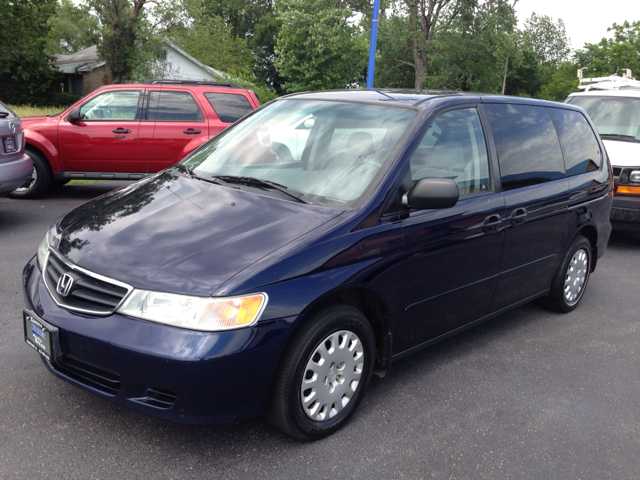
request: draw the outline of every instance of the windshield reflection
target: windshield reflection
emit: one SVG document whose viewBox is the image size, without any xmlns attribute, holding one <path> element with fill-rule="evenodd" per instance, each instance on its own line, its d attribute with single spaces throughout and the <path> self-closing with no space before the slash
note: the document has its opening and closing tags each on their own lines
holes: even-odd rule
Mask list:
<svg viewBox="0 0 640 480">
<path fill-rule="evenodd" d="M 184 163 L 202 177 L 233 176 L 249 177 L 279 183 L 307 202 L 342 208 L 350 208 L 357 205 L 377 182 L 388 166 L 393 150 L 414 120 L 416 113 L 411 109 L 327 102 L 315 102 L 289 99 L 276 102 L 253 115 L 231 129 L 218 136 L 206 146 L 186 159 Z"/>
</svg>

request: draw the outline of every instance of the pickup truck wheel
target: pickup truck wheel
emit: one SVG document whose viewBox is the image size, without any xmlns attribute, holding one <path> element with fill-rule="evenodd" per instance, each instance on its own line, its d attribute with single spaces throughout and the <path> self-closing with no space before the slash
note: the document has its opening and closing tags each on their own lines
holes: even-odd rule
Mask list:
<svg viewBox="0 0 640 480">
<path fill-rule="evenodd" d="M 369 322 L 359 310 L 347 305 L 333 305 L 319 311 L 306 321 L 294 335 L 281 360 L 272 388 L 267 410 L 267 417 L 274 425 L 293 437 L 302 440 L 314 440 L 325 437 L 342 427 L 349 419 L 363 398 L 373 370 L 375 337 Z"/>
<path fill-rule="evenodd" d="M 31 158 L 34 166 L 34 171 L 30 180 L 15 190 L 11 192 L 10 196 L 13 198 L 20 198 L 27 199 L 36 198 L 43 194 L 46 191 L 50 184 L 52 176 L 47 163 L 40 154 L 30 150 L 26 150 L 25 154 Z"/>
</svg>

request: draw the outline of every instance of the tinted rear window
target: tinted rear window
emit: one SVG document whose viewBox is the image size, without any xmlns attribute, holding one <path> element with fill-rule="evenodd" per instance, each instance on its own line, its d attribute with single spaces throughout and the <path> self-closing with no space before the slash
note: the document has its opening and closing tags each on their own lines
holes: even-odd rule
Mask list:
<svg viewBox="0 0 640 480">
<path fill-rule="evenodd" d="M 548 110 L 556 127 L 560 140 L 563 151 L 567 176 L 572 176 L 599 169 L 601 162 L 600 148 L 593 131 L 584 116 L 578 112 L 563 109 L 549 108 Z"/>
<path fill-rule="evenodd" d="M 187 92 L 157 91 L 152 91 L 149 95 L 147 119 L 159 121 L 191 121 L 204 122 L 204 117 L 199 107 L 191 95 Z"/>
<path fill-rule="evenodd" d="M 546 108 L 527 105 L 493 104 L 487 104 L 486 109 L 496 143 L 500 167 L 503 190 L 509 190 L 563 178 L 565 173 L 562 151 L 554 125 Z"/>
<path fill-rule="evenodd" d="M 253 110 L 247 98 L 242 95 L 236 94 L 212 93 L 205 93 L 205 96 L 222 122 L 234 122 Z"/>
</svg>

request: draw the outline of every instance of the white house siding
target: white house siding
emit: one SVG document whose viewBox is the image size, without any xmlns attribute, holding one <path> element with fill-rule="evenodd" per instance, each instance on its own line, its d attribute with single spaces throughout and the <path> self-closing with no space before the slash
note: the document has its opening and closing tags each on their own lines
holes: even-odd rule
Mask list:
<svg viewBox="0 0 640 480">
<path fill-rule="evenodd" d="M 166 59 L 164 63 L 164 73 L 163 78 L 170 80 L 183 80 L 206 81 L 217 81 L 216 77 L 209 71 L 190 60 L 174 49 L 169 47 L 167 51 Z"/>
</svg>

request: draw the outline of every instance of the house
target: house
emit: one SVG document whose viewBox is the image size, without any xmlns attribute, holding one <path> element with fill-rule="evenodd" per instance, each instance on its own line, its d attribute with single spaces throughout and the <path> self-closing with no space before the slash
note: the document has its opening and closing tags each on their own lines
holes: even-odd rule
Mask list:
<svg viewBox="0 0 640 480">
<path fill-rule="evenodd" d="M 111 84 L 108 70 L 104 61 L 98 58 L 97 46 L 95 45 L 69 55 L 61 54 L 55 55 L 56 59 L 54 63 L 58 69 L 64 73 L 64 91 L 83 96 L 104 85 Z M 164 46 L 166 54 L 165 59 L 156 63 L 153 68 L 155 77 L 171 80 L 224 81 L 225 77 L 224 73 L 205 65 L 167 39 L 163 39 Z"/>
</svg>

